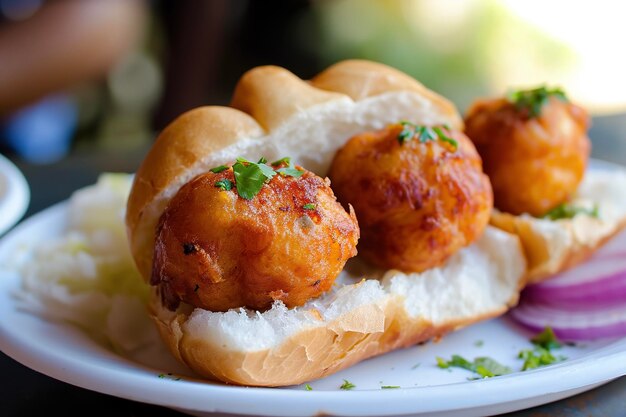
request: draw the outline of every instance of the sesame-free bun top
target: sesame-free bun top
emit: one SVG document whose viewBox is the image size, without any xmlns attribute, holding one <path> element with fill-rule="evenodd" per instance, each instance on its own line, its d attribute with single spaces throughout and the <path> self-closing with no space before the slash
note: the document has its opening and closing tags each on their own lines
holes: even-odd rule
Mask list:
<svg viewBox="0 0 626 417">
<path fill-rule="evenodd" d="M 257 160 L 261 155 L 270 160 L 291 156 L 295 162 L 324 177 L 334 154 L 351 136 L 366 130 L 379 129 L 390 123 L 405 120 L 421 124 L 445 124 L 455 129 L 462 129 L 462 119 L 452 103 L 428 89 L 408 75 L 382 64 L 359 60 L 348 60 L 333 65 L 309 81 L 302 80 L 284 68 L 269 66 L 253 68 L 242 76 L 236 87 L 230 107 L 214 106 L 199 107 L 184 113 L 162 131 L 136 174 L 128 202 L 126 216 L 127 230 L 132 254 L 143 277 L 148 282 L 151 273 L 156 225 L 167 204 L 184 184 L 213 167 L 233 161 L 239 156 Z"/>
</svg>

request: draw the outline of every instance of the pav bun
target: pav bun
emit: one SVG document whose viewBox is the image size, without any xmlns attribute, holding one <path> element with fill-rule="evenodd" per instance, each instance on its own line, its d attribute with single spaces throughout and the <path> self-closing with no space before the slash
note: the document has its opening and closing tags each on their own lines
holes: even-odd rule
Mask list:
<svg viewBox="0 0 626 417">
<path fill-rule="evenodd" d="M 514 92 L 508 97 L 478 100 L 470 107 L 465 118 L 466 134 L 472 139 L 483 160 L 485 172 L 490 178 L 494 191 L 495 209 L 491 217 L 491 224 L 519 236 L 523 244 L 529 267 L 528 283 L 540 282 L 587 259 L 597 249 L 626 225 L 626 201 L 622 196 L 626 187 L 626 177 L 623 169 L 587 169 L 591 145 L 587 135 L 590 119 L 586 110 L 570 101 L 562 89 L 543 87 Z"/>
<path fill-rule="evenodd" d="M 164 305 L 158 288 L 154 288 L 150 306 L 151 314 L 165 342 L 176 357 L 200 375 L 234 384 L 265 386 L 291 385 L 322 377 L 369 357 L 441 336 L 452 330 L 502 314 L 517 301 L 526 270 L 526 263 L 518 237 L 489 226 L 472 245 L 457 251 L 441 266 L 419 273 L 404 273 L 397 270 L 377 270 L 361 265 L 358 259 L 348 263 L 330 291 L 296 308 L 288 308 L 278 299 L 266 312 L 240 308 L 222 312 L 210 311 L 182 302 L 173 310 Z M 354 60 L 337 63 L 307 83 L 283 68 L 270 66 L 254 68 L 245 74 L 238 84 L 230 107 L 202 107 L 183 114 L 162 132 L 136 175 L 127 208 L 127 230 L 132 253 L 142 275 L 147 281 L 151 278 L 157 225 L 168 204 L 186 183 L 216 166 L 234 161 L 238 156 L 256 161 L 261 155 L 271 161 L 289 156 L 299 165 L 324 178 L 336 152 L 350 137 L 368 130 L 376 130 L 401 120 L 428 125 L 446 125 L 458 130 L 462 129 L 462 120 L 454 106 L 407 75 L 389 67 L 371 62 Z"/>
</svg>

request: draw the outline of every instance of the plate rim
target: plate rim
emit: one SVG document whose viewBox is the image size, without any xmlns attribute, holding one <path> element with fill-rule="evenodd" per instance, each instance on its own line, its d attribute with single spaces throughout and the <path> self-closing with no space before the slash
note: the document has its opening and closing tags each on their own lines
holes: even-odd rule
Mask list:
<svg viewBox="0 0 626 417">
<path fill-rule="evenodd" d="M 0 196 L 0 212 L 4 213 L 0 219 L 0 236 L 7 232 L 16 224 L 17 224 L 24 215 L 30 202 L 30 189 L 27 180 L 17 166 L 6 157 L 0 153 L 0 176 L 3 176 L 6 181 L 7 190 L 4 196 Z"/>
<path fill-rule="evenodd" d="M 541 394 L 556 394 L 599 384 L 626 375 L 626 337 L 620 338 L 582 357 L 524 373 L 516 373 L 491 379 L 427 386 L 409 387 L 391 390 L 369 389 L 350 391 L 311 391 L 257 387 L 241 387 L 203 381 L 158 379 L 154 377 L 159 370 L 141 365 L 96 345 L 118 363 L 125 363 L 126 367 L 118 369 L 107 368 L 105 362 L 85 363 L 72 356 L 64 355 L 62 351 L 49 351 L 8 326 L 7 319 L 0 323 L 0 350 L 29 368 L 69 384 L 114 396 L 162 406 L 199 412 L 218 412 L 273 415 L 296 415 L 303 416 L 324 413 L 340 415 L 404 415 L 415 413 L 453 412 L 539 398 Z M 5 258 L 7 250 L 19 243 L 20 237 L 39 224 L 46 224 L 55 216 L 63 216 L 69 204 L 64 200 L 32 216 L 17 226 L 0 240 L 0 260 Z M 13 302 L 0 308 L 14 310 L 14 314 L 30 314 L 19 310 L 9 292 L 10 288 L 18 284 L 19 277 L 13 273 L 13 280 L 0 280 L 0 299 L 5 298 Z M 63 327 L 88 340 L 86 333 L 68 323 L 47 322 L 46 325 Z M 275 408 L 265 411 L 258 408 L 259 402 L 267 404 L 279 399 L 282 413 Z M 451 403 L 450 398 L 462 394 L 471 401 Z M 613 168 L 623 166 L 603 161 L 590 164 Z M 537 392 L 537 385 L 550 387 L 541 393 Z M 622 368 L 615 366 L 621 357 Z M 511 380 L 515 380 L 515 389 L 511 389 Z M 415 401 L 427 397 L 427 402 Z M 543 404 L 537 401 L 527 406 Z M 0 269 L 0 276 L 7 272 Z"/>
</svg>

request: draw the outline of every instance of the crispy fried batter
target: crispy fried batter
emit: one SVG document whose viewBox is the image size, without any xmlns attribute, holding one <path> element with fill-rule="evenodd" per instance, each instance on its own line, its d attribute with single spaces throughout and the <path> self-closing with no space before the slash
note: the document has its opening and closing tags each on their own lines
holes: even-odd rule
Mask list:
<svg viewBox="0 0 626 417">
<path fill-rule="evenodd" d="M 543 107 L 539 117 L 530 117 L 527 111 L 516 109 L 515 105 L 504 99 L 479 101 L 471 107 L 466 118 L 466 133 L 475 144 L 483 160 L 485 173 L 490 177 L 493 188 L 496 208 L 514 214 L 529 213 L 536 216 L 540 216 L 567 200 L 577 188 L 584 174 L 590 150 L 590 142 L 586 134 L 589 124 L 589 117 L 583 109 L 573 104 L 551 97 Z"/>
<path fill-rule="evenodd" d="M 338 198 L 343 203 L 353 205 L 359 220 L 362 236 L 359 246 L 360 254 L 375 265 L 407 271 L 422 271 L 441 264 L 458 249 L 473 242 L 486 227 L 492 207 L 492 193 L 488 179 L 482 172 L 480 158 L 471 142 L 462 133 L 446 131 L 448 135 L 458 142 L 458 149 L 443 141 L 430 141 L 423 143 L 416 139 L 401 144 L 397 138 L 404 127 L 400 125 L 392 125 L 384 130 L 359 134 L 350 139 L 334 158 L 329 175 Z"/>
<path fill-rule="evenodd" d="M 214 311 L 225 311 L 231 308 L 243 307 L 259 310 L 268 309 L 275 300 L 281 300 L 289 307 L 298 306 L 328 290 L 348 259 L 356 254 L 356 246 L 359 236 L 358 225 L 352 209 L 348 214 L 336 200 L 328 182 L 307 170 L 300 178 L 275 175 L 251 201 L 239 197 L 235 188 L 227 191 L 214 186 L 217 181 L 225 179 L 235 182 L 232 168 L 222 172 L 202 174 L 185 185 L 172 200 L 161 218 L 157 234 L 152 283 L 159 286 L 166 305 L 172 309 L 182 300 L 195 306 Z"/>
</svg>

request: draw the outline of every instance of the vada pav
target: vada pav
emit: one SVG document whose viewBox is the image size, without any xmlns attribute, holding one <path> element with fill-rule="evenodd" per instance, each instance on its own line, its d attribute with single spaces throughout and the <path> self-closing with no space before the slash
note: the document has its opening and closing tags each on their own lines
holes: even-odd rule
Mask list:
<svg viewBox="0 0 626 417">
<path fill-rule="evenodd" d="M 483 161 L 485 172 L 491 180 L 496 209 L 516 215 L 526 213 L 538 217 L 543 216 L 569 199 L 577 189 L 585 173 L 591 145 L 586 133 L 590 125 L 589 118 L 585 110 L 569 101 L 561 89 L 540 88 L 515 92 L 510 97 L 478 101 L 471 106 L 465 120 L 466 127 L 465 132 L 474 143 Z"/>
<path fill-rule="evenodd" d="M 261 310 L 269 309 L 279 299 L 289 308 L 299 306 L 329 290 L 348 259 L 356 254 L 359 229 L 352 208 L 348 214 L 336 200 L 328 181 L 300 167 L 293 166 L 287 157 L 268 165 L 263 159 L 256 163 L 241 159 L 229 166 L 220 166 L 198 176 L 182 187 L 170 202 L 160 219 L 157 230 L 151 284 L 159 287 L 163 304 L 172 310 L 176 309 L 181 301 L 210 311 L 222 311 L 240 307 Z"/>
<path fill-rule="evenodd" d="M 335 155 L 329 174 L 333 188 L 339 200 L 354 207 L 361 230 L 359 253 L 371 263 L 383 268 L 420 272 L 441 264 L 459 249 L 470 244 L 480 236 L 488 223 L 493 202 L 492 191 L 488 179 L 482 172 L 481 160 L 472 143 L 463 133 L 440 126 L 420 126 L 405 121 L 378 131 L 365 132 L 352 137 Z"/>
</svg>

